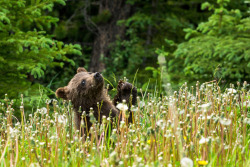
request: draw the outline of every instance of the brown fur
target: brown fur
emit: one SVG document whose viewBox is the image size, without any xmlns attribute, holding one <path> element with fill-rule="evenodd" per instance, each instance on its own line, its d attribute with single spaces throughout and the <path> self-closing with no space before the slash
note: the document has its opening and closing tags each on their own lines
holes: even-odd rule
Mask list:
<svg viewBox="0 0 250 167">
<path fill-rule="evenodd" d="M 56 92 L 56 96 L 72 102 L 75 115 L 74 118 L 75 125 L 77 129 L 80 129 L 81 116 L 83 111 L 85 111 L 87 115 L 85 124 L 85 126 L 87 122 L 88 131 L 91 125 L 89 114 L 90 108 L 92 107 L 94 111 L 94 115 L 97 121 L 99 117 L 97 102 L 101 106 L 100 117 L 100 122 L 103 116 L 114 118 L 119 116 L 120 111 L 115 107 L 116 104 L 122 102 L 123 99 L 125 99 L 130 109 L 132 103 L 134 105 L 136 101 L 137 92 L 135 87 L 134 87 L 129 82 L 119 81 L 118 88 L 117 87 L 118 92 L 113 101 L 113 104 L 107 94 L 106 90 L 104 88 L 104 80 L 101 74 L 87 72 L 84 68 L 78 68 L 77 73 L 65 87 L 58 88 Z M 132 92 L 133 97 L 132 100 L 129 100 Z M 128 121 L 131 122 L 131 117 Z M 79 110 L 81 106 L 81 112 Z M 81 82 L 85 81 L 84 84 Z"/>
</svg>

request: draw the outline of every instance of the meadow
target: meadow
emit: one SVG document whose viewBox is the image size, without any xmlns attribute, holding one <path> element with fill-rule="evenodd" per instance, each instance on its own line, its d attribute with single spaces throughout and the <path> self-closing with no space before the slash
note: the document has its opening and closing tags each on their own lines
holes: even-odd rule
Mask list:
<svg viewBox="0 0 250 167">
<path fill-rule="evenodd" d="M 31 166 L 165 166 L 169 167 L 180 166 L 184 167 L 199 166 L 236 166 L 243 167 L 250 166 L 249 150 L 250 144 L 250 137 L 249 133 L 250 121 L 250 91 L 246 89 L 247 83 L 237 83 L 237 85 L 231 84 L 229 87 L 222 91 L 215 81 L 212 82 L 202 83 L 197 82 L 196 87 L 188 87 L 186 83 L 177 91 L 164 95 L 160 95 L 156 89 L 154 93 L 143 92 L 138 89 L 137 105 L 132 107 L 133 117 L 133 124 L 127 125 L 127 113 L 125 104 L 121 104 L 121 110 L 124 114 L 123 120 L 112 124 L 110 119 L 104 117 L 101 125 L 90 112 L 91 121 L 94 123 L 89 132 L 85 132 L 86 137 L 74 129 L 73 114 L 70 102 L 62 101 L 58 101 L 54 99 L 46 101 L 46 107 L 36 109 L 32 114 L 27 115 L 23 102 L 20 107 L 21 119 L 16 118 L 13 114 L 13 101 L 6 96 L 4 102 L 0 104 L 0 167 L 16 166 L 20 167 Z M 82 122 L 82 127 L 87 126 Z M 83 114 L 84 120 L 87 114 Z"/>
</svg>

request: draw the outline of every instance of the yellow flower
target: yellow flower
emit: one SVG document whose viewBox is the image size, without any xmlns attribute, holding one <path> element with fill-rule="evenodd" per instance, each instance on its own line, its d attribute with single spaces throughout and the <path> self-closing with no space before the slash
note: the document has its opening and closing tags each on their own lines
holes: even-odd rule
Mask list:
<svg viewBox="0 0 250 167">
<path fill-rule="evenodd" d="M 187 137 L 185 136 L 183 137 L 186 142 L 187 138 Z"/>
<path fill-rule="evenodd" d="M 198 161 L 198 163 L 200 166 L 204 166 L 208 164 L 208 162 L 206 161 Z"/>
<path fill-rule="evenodd" d="M 151 140 L 148 140 L 147 143 L 150 144 L 151 142 Z M 155 142 L 154 138 L 152 141 L 153 142 Z"/>
</svg>

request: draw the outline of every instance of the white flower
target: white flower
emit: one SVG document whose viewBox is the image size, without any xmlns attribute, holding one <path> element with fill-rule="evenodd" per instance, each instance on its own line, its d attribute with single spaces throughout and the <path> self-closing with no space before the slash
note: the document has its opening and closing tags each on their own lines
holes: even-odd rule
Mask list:
<svg viewBox="0 0 250 167">
<path fill-rule="evenodd" d="M 15 128 L 9 127 L 9 131 L 11 135 L 12 134 L 15 132 L 14 129 Z"/>
<path fill-rule="evenodd" d="M 228 93 L 237 93 L 237 91 L 236 90 L 232 88 L 229 88 L 227 89 Z"/>
<path fill-rule="evenodd" d="M 181 159 L 181 167 L 193 167 L 193 161 L 189 158 L 185 157 Z"/>
<path fill-rule="evenodd" d="M 208 142 L 210 140 L 207 138 L 202 137 L 199 142 L 199 144 L 203 144 Z"/>
<path fill-rule="evenodd" d="M 47 114 L 47 109 L 44 107 L 40 109 L 40 113 L 43 115 Z"/>
<path fill-rule="evenodd" d="M 246 108 L 250 107 L 250 101 L 244 101 L 243 103 L 243 107 L 248 107 Z"/>
<path fill-rule="evenodd" d="M 115 157 L 117 154 L 114 150 L 110 155 L 110 157 Z"/>
<path fill-rule="evenodd" d="M 184 110 L 180 110 L 179 114 L 182 115 L 180 114 L 184 114 Z"/>
<path fill-rule="evenodd" d="M 32 163 L 31 162 L 30 167 L 39 167 L 40 166 L 39 163 Z"/>
<path fill-rule="evenodd" d="M 208 108 L 211 104 L 209 103 L 205 103 L 207 104 L 203 104 L 198 107 L 200 107 L 204 109 Z"/>
<path fill-rule="evenodd" d="M 141 162 L 142 160 L 142 158 L 141 157 L 137 157 L 136 161 L 137 159 L 137 162 Z"/>
<path fill-rule="evenodd" d="M 120 103 L 116 106 L 119 110 L 125 111 L 128 110 L 128 106 L 126 104 Z"/>
<path fill-rule="evenodd" d="M 67 118 L 63 115 L 58 115 L 58 123 L 66 125 L 67 121 Z"/>
<path fill-rule="evenodd" d="M 250 118 L 245 118 L 244 121 L 244 123 L 249 124 L 250 124 Z"/>
<path fill-rule="evenodd" d="M 156 123 L 157 126 L 161 126 L 163 124 L 163 120 L 158 120 Z"/>
<path fill-rule="evenodd" d="M 9 132 L 12 138 L 13 137 L 17 135 L 19 131 L 17 129 L 10 127 L 9 128 Z"/>
<path fill-rule="evenodd" d="M 131 111 L 136 112 L 138 111 L 138 108 L 132 105 Z"/>
<path fill-rule="evenodd" d="M 144 101 L 140 101 L 139 104 L 139 105 L 141 108 L 145 106 L 145 102 Z"/>
<path fill-rule="evenodd" d="M 229 119 L 223 118 L 225 119 L 220 119 L 220 123 L 223 125 L 227 126 L 231 124 L 231 120 Z"/>
<path fill-rule="evenodd" d="M 20 158 L 23 160 L 25 160 L 25 157 Z"/>
</svg>

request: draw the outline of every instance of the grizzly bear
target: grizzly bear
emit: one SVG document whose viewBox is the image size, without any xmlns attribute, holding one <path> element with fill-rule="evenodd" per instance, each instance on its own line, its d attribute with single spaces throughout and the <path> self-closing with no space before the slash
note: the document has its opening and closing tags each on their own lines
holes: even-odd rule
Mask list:
<svg viewBox="0 0 250 167">
<path fill-rule="evenodd" d="M 80 67 L 77 69 L 77 73 L 70 81 L 67 86 L 56 89 L 56 96 L 63 99 L 67 100 L 71 100 L 73 106 L 74 114 L 74 120 L 75 126 L 79 131 L 81 124 L 82 114 L 85 110 L 86 114 L 86 119 L 83 120 L 87 126 L 87 129 L 83 128 L 89 131 L 92 124 L 89 117 L 90 109 L 93 108 L 93 114 L 96 120 L 102 121 L 103 116 L 114 118 L 118 118 L 120 121 L 120 110 L 115 106 L 125 100 L 127 105 L 128 105 L 128 109 L 130 113 L 128 120 L 128 122 L 132 122 L 132 115 L 130 111 L 130 107 L 136 103 L 137 89 L 131 84 L 127 82 L 120 80 L 118 84 L 117 90 L 117 94 L 114 99 L 112 103 L 107 93 L 107 91 L 104 87 L 104 80 L 102 76 L 99 72 L 94 72 L 96 73 L 88 72 L 84 67 Z"/>
</svg>

